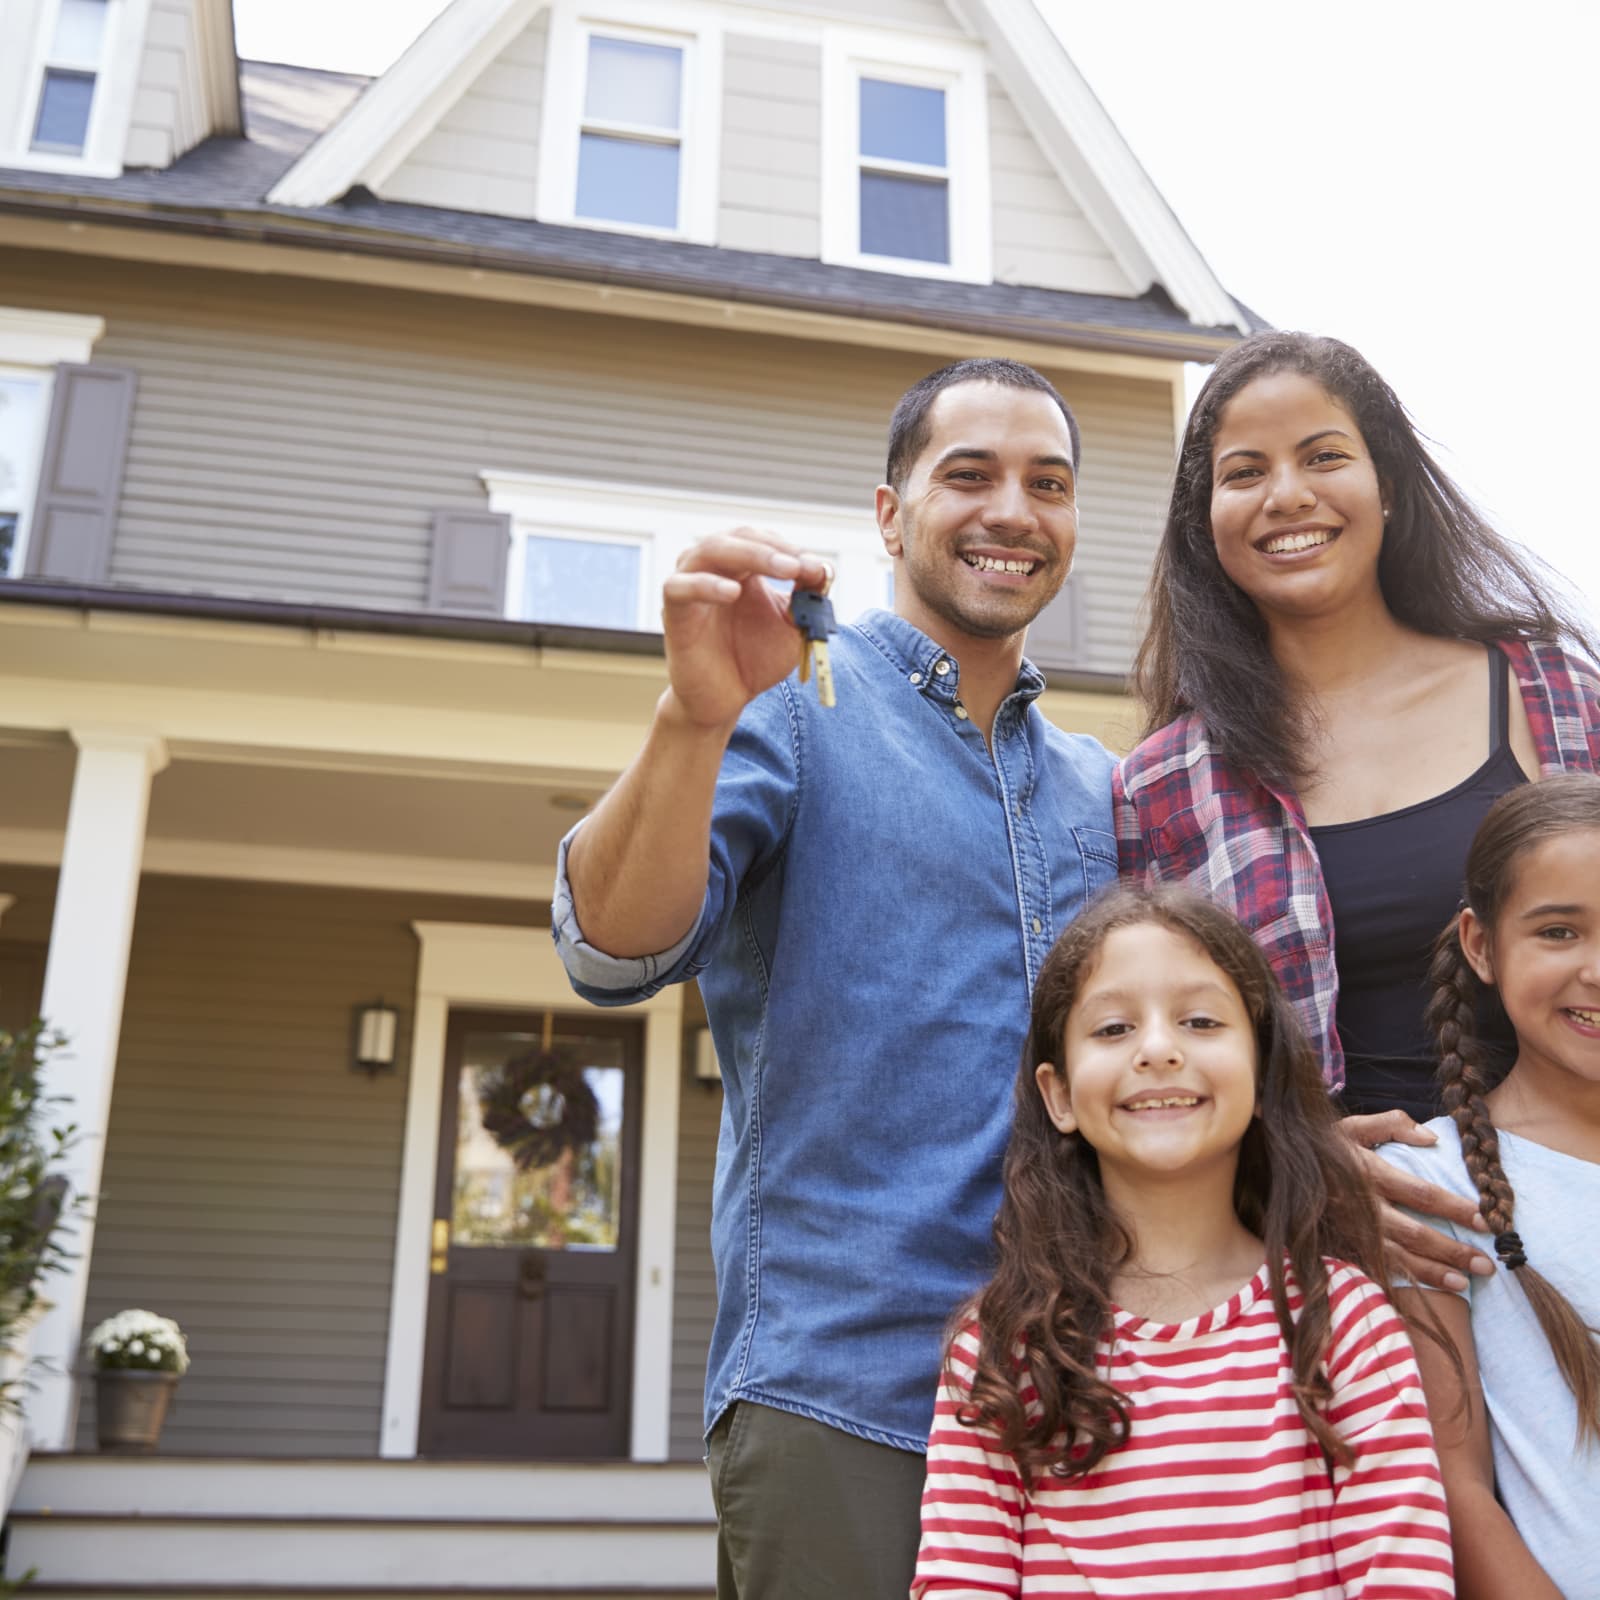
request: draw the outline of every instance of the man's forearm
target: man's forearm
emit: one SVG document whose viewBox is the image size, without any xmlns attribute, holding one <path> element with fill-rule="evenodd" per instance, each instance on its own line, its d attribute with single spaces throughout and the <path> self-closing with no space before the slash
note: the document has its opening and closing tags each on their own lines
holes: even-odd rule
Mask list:
<svg viewBox="0 0 1600 1600">
<path fill-rule="evenodd" d="M 669 689 L 659 703 L 643 748 L 572 839 L 567 858 L 567 874 L 577 921 L 588 944 L 619 959 L 654 954 L 675 945 L 692 927 L 704 902 L 709 868 L 710 829 L 717 777 L 732 729 L 704 729 L 687 721 Z"/>
</svg>

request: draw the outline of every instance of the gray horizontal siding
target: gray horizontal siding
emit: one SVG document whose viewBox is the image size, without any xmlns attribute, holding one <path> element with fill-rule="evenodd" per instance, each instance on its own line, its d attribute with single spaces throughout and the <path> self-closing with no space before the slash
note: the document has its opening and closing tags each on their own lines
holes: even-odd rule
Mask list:
<svg viewBox="0 0 1600 1600">
<path fill-rule="evenodd" d="M 479 76 L 377 191 L 386 199 L 514 217 L 531 217 L 535 214 L 539 142 L 549 24 L 547 7 Z"/>
<path fill-rule="evenodd" d="M 723 247 L 816 259 L 821 253 L 821 47 L 816 45 L 730 35 L 725 41 L 723 113 L 718 241 Z"/>
<path fill-rule="evenodd" d="M 1099 235 L 1061 181 L 1007 93 L 993 76 L 988 79 L 991 149 L 994 276 L 1000 282 L 1061 290 L 1127 295 L 1137 292 Z"/>
<path fill-rule="evenodd" d="M 154 0 L 150 12 L 124 158 L 126 166 L 164 168 L 208 135 L 206 98 L 193 7 L 197 0 Z"/>
<path fill-rule="evenodd" d="M 132 1305 L 174 1316 L 187 1333 L 194 1362 L 163 1440 L 175 1452 L 363 1456 L 377 1452 L 406 1089 L 405 1071 L 369 1080 L 350 1071 L 347 1060 L 351 1011 L 365 998 L 414 992 L 417 954 L 411 919 L 535 922 L 539 910 L 453 897 L 405 896 L 149 876 L 141 884 L 87 1307 L 90 1322 Z M 80 1446 L 93 1440 L 92 1385 L 80 1425 Z M 408 1060 L 409 1040 L 401 1036 L 398 1060 Z M 15 875 L 0 867 L 0 887 Z"/>
<path fill-rule="evenodd" d="M 935 357 L 373 290 L 256 279 L 197 272 L 97 268 L 92 262 L 17 254 L 7 291 L 9 304 L 101 313 L 109 322 L 96 359 L 138 369 L 139 389 L 111 568 L 113 582 L 188 592 L 414 610 L 425 600 L 431 512 L 484 505 L 480 471 L 492 468 L 859 507 L 865 522 L 880 475 L 887 419 L 902 390 L 937 363 Z M 1082 498 L 1083 557 L 1093 668 L 1120 672 L 1130 661 L 1136 613 L 1168 487 L 1173 444 L 1170 389 L 1163 384 L 1066 372 L 1056 376 L 1083 419 L 1086 459 Z"/>
<path fill-rule="evenodd" d="M 686 1080 L 681 1094 L 677 1197 L 671 1410 L 669 1454 L 675 1459 L 700 1459 L 703 1455 L 703 1396 L 708 1352 L 717 1302 L 710 1247 L 712 1189 L 723 1096 L 719 1088 Z"/>
</svg>

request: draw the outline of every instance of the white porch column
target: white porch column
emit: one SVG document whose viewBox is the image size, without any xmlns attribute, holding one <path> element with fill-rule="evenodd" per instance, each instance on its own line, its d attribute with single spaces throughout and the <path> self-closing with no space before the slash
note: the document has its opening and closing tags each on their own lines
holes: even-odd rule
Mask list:
<svg viewBox="0 0 1600 1600">
<path fill-rule="evenodd" d="M 66 1037 L 66 1046 L 48 1067 L 47 1088 L 64 1102 L 55 1109 L 80 1132 L 63 1169 L 75 1196 L 98 1195 L 143 851 L 150 783 L 167 762 L 165 743 L 155 736 L 74 728 L 78 752 L 60 868 L 41 1008 L 46 1024 Z M 35 1449 L 70 1450 L 76 1421 L 76 1392 L 72 1374 L 78 1358 L 94 1230 L 93 1215 L 76 1218 L 67 1242 L 74 1258 L 44 1286 L 52 1305 L 34 1333 L 29 1352 L 38 1362 L 37 1389 L 27 1405 L 29 1432 Z"/>
</svg>

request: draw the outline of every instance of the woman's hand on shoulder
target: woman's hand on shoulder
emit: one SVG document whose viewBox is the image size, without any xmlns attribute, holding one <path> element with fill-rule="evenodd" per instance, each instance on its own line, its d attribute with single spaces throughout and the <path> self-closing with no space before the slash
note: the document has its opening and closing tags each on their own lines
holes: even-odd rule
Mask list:
<svg viewBox="0 0 1600 1600">
<path fill-rule="evenodd" d="M 1486 1231 L 1485 1221 L 1468 1199 L 1405 1172 L 1376 1153 L 1377 1147 L 1390 1141 L 1424 1147 L 1435 1145 L 1437 1136 L 1399 1109 L 1378 1114 L 1343 1117 L 1340 1130 L 1358 1147 L 1361 1163 L 1380 1199 L 1381 1222 L 1399 1275 L 1420 1286 L 1459 1292 L 1467 1287 L 1467 1273 L 1490 1277 L 1495 1271 L 1494 1263 L 1473 1245 L 1454 1239 L 1406 1214 L 1410 1210 L 1480 1232 Z"/>
</svg>

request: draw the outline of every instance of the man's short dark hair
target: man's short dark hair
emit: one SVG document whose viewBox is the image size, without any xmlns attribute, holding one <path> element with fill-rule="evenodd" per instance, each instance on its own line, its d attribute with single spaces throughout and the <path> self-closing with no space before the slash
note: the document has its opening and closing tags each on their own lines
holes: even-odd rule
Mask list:
<svg viewBox="0 0 1600 1600">
<path fill-rule="evenodd" d="M 1068 426 L 1074 472 L 1079 468 L 1080 433 L 1077 421 L 1063 396 L 1047 378 L 1026 363 L 1004 358 L 970 358 L 946 366 L 917 381 L 900 399 L 891 418 L 886 474 L 886 482 L 898 491 L 903 489 L 906 477 L 929 443 L 932 431 L 927 416 L 937 396 L 947 389 L 960 384 L 984 382 L 1047 394 L 1059 407 Z"/>
</svg>

